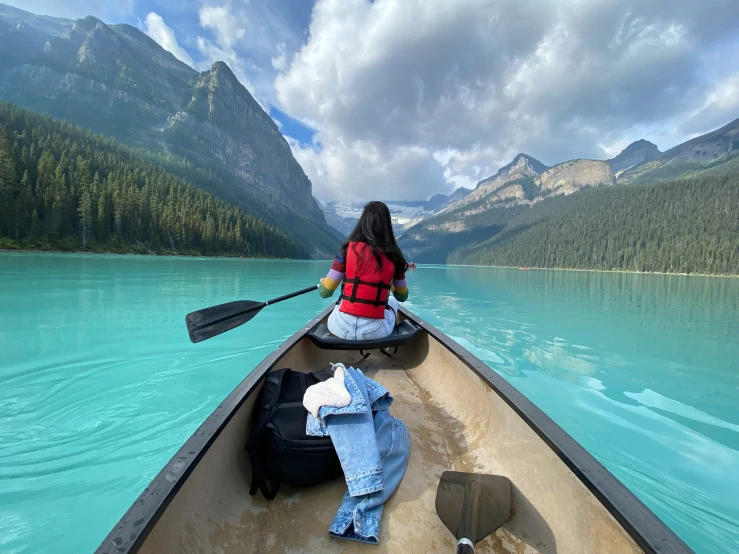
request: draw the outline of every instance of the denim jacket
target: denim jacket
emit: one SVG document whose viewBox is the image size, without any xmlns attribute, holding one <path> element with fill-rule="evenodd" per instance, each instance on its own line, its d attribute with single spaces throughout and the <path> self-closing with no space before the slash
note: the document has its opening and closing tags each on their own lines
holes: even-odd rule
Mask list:
<svg viewBox="0 0 739 554">
<path fill-rule="evenodd" d="M 389 408 L 393 400 L 391 394 L 380 384 L 368 378 L 359 370 L 349 367 L 346 372 L 345 385 L 351 396 L 350 404 L 340 408 L 325 406 L 320 408 L 318 419 L 309 413 L 306 425 L 306 434 L 313 436 L 330 436 L 342 465 L 348 489 L 328 532 L 333 536 L 373 544 L 379 544 L 382 511 L 385 502 L 393 493 L 403 477 L 409 456 L 410 442 L 407 430 L 400 420 L 390 415 Z"/>
</svg>

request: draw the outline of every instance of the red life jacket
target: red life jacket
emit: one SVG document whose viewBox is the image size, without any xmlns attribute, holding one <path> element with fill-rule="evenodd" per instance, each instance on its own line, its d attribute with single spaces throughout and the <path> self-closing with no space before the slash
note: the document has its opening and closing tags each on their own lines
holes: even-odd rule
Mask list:
<svg viewBox="0 0 739 554">
<path fill-rule="evenodd" d="M 384 319 L 384 314 L 395 271 L 395 265 L 385 254 L 381 254 L 382 266 L 380 271 L 376 271 L 376 260 L 371 249 L 366 243 L 358 242 L 351 242 L 348 247 L 346 261 L 345 285 L 341 300 L 340 311 L 354 316 L 377 319 Z"/>
</svg>

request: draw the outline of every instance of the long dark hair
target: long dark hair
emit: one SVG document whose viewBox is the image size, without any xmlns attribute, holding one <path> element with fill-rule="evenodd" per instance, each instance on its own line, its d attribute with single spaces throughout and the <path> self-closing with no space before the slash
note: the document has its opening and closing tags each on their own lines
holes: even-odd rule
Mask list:
<svg viewBox="0 0 739 554">
<path fill-rule="evenodd" d="M 345 260 L 350 242 L 364 242 L 370 247 L 376 262 L 376 270 L 380 271 L 382 267 L 381 253 L 385 254 L 394 264 L 396 274 L 407 270 L 407 263 L 396 241 L 392 226 L 392 221 L 389 209 L 382 201 L 371 201 L 365 205 L 363 212 L 354 229 L 347 240 L 342 246 L 341 251 Z"/>
</svg>

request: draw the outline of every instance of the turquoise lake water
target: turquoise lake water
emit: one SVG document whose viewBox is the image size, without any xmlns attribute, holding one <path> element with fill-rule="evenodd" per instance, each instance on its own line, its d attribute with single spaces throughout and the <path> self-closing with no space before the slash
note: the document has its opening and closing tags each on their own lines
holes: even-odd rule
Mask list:
<svg viewBox="0 0 739 554">
<path fill-rule="evenodd" d="M 189 342 L 183 319 L 187 312 L 234 299 L 266 299 L 317 283 L 330 263 L 193 258 L 0 253 L 0 553 L 91 553 L 151 479 L 195 429 L 255 365 L 301 325 L 331 303 L 312 293 L 268 308 L 243 327 L 195 346 Z M 406 305 L 461 343 L 530 398 L 604 464 L 698 553 L 739 552 L 739 279 L 433 266 L 423 266 L 409 273 L 410 298 Z"/>
</svg>

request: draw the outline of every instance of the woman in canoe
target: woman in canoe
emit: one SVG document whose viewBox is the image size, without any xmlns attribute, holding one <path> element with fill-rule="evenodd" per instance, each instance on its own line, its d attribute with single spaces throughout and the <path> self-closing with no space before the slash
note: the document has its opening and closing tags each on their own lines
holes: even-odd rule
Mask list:
<svg viewBox="0 0 739 554">
<path fill-rule="evenodd" d="M 393 332 L 399 303 L 407 300 L 408 292 L 405 274 L 408 265 L 395 239 L 389 209 L 383 202 L 374 201 L 367 204 L 355 228 L 338 253 L 327 276 L 321 279 L 319 294 L 324 298 L 329 298 L 344 280 L 344 285 L 340 300 L 328 319 L 328 329 L 335 335 L 346 340 L 369 340 L 385 338 Z"/>
</svg>

